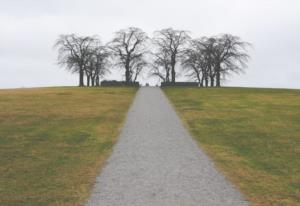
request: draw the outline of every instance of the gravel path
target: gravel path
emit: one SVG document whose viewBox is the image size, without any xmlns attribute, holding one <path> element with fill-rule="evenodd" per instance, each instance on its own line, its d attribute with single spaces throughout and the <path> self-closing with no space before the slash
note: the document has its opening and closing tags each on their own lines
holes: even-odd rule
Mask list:
<svg viewBox="0 0 300 206">
<path fill-rule="evenodd" d="M 119 141 L 114 148 L 113 154 L 109 158 L 105 167 L 97 178 L 96 183 L 91 196 L 86 205 L 89 206 L 201 206 L 232 206 L 249 205 L 239 192 L 215 169 L 213 164 L 192 139 L 181 123 L 174 110 L 162 92 L 159 88 L 144 87 L 139 90 L 132 106 L 128 114 L 126 123 L 121 134 Z"/>
</svg>

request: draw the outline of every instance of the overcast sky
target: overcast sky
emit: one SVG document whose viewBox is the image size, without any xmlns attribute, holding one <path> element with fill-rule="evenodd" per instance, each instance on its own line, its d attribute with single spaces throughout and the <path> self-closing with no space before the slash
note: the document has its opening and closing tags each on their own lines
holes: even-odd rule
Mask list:
<svg viewBox="0 0 300 206">
<path fill-rule="evenodd" d="M 78 78 L 58 67 L 56 61 L 57 52 L 53 49 L 53 45 L 59 34 L 76 33 L 82 35 L 99 35 L 104 43 L 109 41 L 115 31 L 130 26 L 140 27 L 151 36 L 155 30 L 170 27 L 191 31 L 192 37 L 199 37 L 205 35 L 214 35 L 222 33 L 229 33 L 240 36 L 244 40 L 252 43 L 254 47 L 250 50 L 251 60 L 245 74 L 232 76 L 225 84 L 229 86 L 271 87 L 300 88 L 300 0 L 294 0 L 83 0 L 79 1 L 73 0 L 0 0 L 0 88 L 70 85 L 77 85 Z M 114 72 L 109 78 L 122 78 Z M 143 82 L 149 81 L 145 78 Z"/>
</svg>

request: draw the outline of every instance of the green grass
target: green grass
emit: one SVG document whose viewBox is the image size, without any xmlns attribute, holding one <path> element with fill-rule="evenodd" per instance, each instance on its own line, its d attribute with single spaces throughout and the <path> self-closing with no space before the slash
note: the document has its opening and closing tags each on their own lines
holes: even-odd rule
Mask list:
<svg viewBox="0 0 300 206">
<path fill-rule="evenodd" d="M 116 141 L 125 116 L 136 91 L 134 88 L 66 88 L 40 88 L 30 89 L 0 90 L 0 205 L 11 206 L 62 205 L 71 206 L 83 205 L 88 196 L 97 175 Z"/>
<path fill-rule="evenodd" d="M 191 133 L 199 144 L 214 161 L 216 165 L 246 196 L 253 205 L 274 205 L 291 206 L 300 205 L 300 90 L 272 89 L 230 88 L 210 88 L 206 89 L 194 88 L 165 88 L 164 90 L 167 95 L 176 108 L 184 123 L 189 129 Z"/>
</svg>

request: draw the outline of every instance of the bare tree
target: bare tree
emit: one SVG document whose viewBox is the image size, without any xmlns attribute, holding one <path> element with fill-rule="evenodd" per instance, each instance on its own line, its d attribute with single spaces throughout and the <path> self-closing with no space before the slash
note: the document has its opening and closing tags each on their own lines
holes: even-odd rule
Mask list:
<svg viewBox="0 0 300 206">
<path fill-rule="evenodd" d="M 213 54 L 215 67 L 216 79 L 216 86 L 219 87 L 221 86 L 221 75 L 223 75 L 224 79 L 227 73 L 232 72 L 238 73 L 242 71 L 243 71 L 243 69 L 247 67 L 247 63 L 249 59 L 249 56 L 247 52 L 247 47 L 251 45 L 250 43 L 241 40 L 240 37 L 235 36 L 228 34 L 224 34 L 216 38 L 217 43 L 212 54 Z"/>
<path fill-rule="evenodd" d="M 129 28 L 116 32 L 115 36 L 112 41 L 108 44 L 110 49 L 111 49 L 113 55 L 117 61 L 115 65 L 117 66 L 125 69 L 125 79 L 126 83 L 128 83 L 132 81 L 132 70 L 131 66 L 134 65 L 133 62 L 137 62 L 142 61 L 143 57 L 144 57 L 145 53 L 147 53 L 146 47 L 146 43 L 148 38 L 146 34 L 141 29 L 133 27 L 129 27 Z M 139 74 L 139 71 L 138 73 L 135 74 Z"/>
<path fill-rule="evenodd" d="M 215 68 L 214 53 L 217 47 L 217 41 L 215 37 L 203 37 L 200 39 L 198 39 L 196 43 L 200 50 L 204 58 L 203 59 L 204 63 L 206 67 L 206 71 L 204 79 L 205 81 L 205 86 L 208 87 L 208 82 L 210 79 L 210 86 L 213 87 L 215 86 L 215 81 L 216 73 Z"/>
<path fill-rule="evenodd" d="M 92 86 L 100 86 L 100 78 L 104 76 L 105 74 L 109 73 L 108 66 L 108 58 L 110 54 L 106 48 L 105 46 L 101 45 L 101 44 L 100 40 L 95 40 L 93 46 L 90 51 L 87 61 L 85 72 L 86 72 L 87 80 L 87 86 L 90 86 L 90 82 Z"/>
<path fill-rule="evenodd" d="M 69 34 L 71 35 L 60 35 L 58 39 L 57 39 L 55 43 L 54 48 L 58 48 L 58 63 L 60 66 L 64 66 L 69 70 L 74 73 L 79 73 L 79 86 L 84 86 L 84 72 L 86 68 L 86 65 L 90 50 L 92 45 L 94 41 L 94 37 L 88 37 L 78 36 L 74 34 Z"/>
<path fill-rule="evenodd" d="M 200 87 L 204 87 L 204 82 L 206 87 L 208 86 L 208 78 L 210 63 L 209 65 L 208 59 L 205 52 L 205 48 L 202 46 L 202 42 L 201 39 L 190 40 L 190 45 L 188 49 L 186 50 L 182 64 L 187 73 L 186 76 L 198 82 Z"/>
<path fill-rule="evenodd" d="M 130 66 L 130 72 L 129 79 L 133 82 L 137 82 L 137 79 L 138 77 L 142 72 L 148 65 L 148 63 L 142 58 L 136 58 L 132 60 Z"/>
<path fill-rule="evenodd" d="M 168 50 L 165 50 L 161 48 L 157 51 L 152 53 L 152 55 L 154 58 L 154 60 L 152 64 L 151 65 L 151 69 L 149 72 L 149 76 L 152 76 L 157 77 L 164 82 L 170 82 L 170 73 L 171 69 L 170 56 L 168 52 Z"/>
<path fill-rule="evenodd" d="M 176 30 L 172 28 L 166 28 L 168 29 L 163 29 L 155 32 L 155 37 L 154 35 L 153 41 L 156 47 L 157 47 L 157 51 L 156 56 L 160 57 L 164 57 L 165 53 L 169 55 L 169 61 L 171 73 L 171 82 L 175 84 L 176 78 L 176 65 L 179 59 L 182 55 L 184 53 L 185 47 L 187 43 L 190 38 L 187 32 L 182 30 Z M 166 70 L 169 67 L 165 67 Z M 163 52 L 163 54 L 160 53 Z"/>
<path fill-rule="evenodd" d="M 109 63 L 108 59 L 110 55 L 110 54 L 106 48 L 107 47 L 101 46 L 97 46 L 99 47 L 96 47 L 94 52 L 95 68 L 95 72 L 92 78 L 92 82 L 93 86 L 95 81 L 96 86 L 100 86 L 100 79 L 104 77 L 107 73 L 110 73 L 109 69 Z"/>
<path fill-rule="evenodd" d="M 192 40 L 190 46 L 185 53 L 185 57 L 183 63 L 183 65 L 187 72 L 187 76 L 198 81 L 201 87 L 205 83 L 206 88 L 208 85 L 208 78 L 210 81 L 210 86 L 213 87 L 215 86 L 220 87 L 221 85 L 221 76 L 224 80 L 227 75 L 233 72 L 238 73 L 242 71 L 246 67 L 249 56 L 247 53 L 246 47 L 250 45 L 249 43 L 241 41 L 239 37 L 233 36 L 228 34 L 224 34 L 224 35 L 212 37 L 203 37 L 200 39 Z"/>
</svg>

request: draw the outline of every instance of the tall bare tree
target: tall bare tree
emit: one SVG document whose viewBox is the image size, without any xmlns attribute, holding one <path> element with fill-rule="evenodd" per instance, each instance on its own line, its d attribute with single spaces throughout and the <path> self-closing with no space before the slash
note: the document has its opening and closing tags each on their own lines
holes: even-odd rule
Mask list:
<svg viewBox="0 0 300 206">
<path fill-rule="evenodd" d="M 90 86 L 90 82 L 92 86 L 100 86 L 100 78 L 101 78 L 106 74 L 110 72 L 108 68 L 109 64 L 108 57 L 109 59 L 110 54 L 106 48 L 107 47 L 103 46 L 99 40 L 96 40 L 94 45 L 93 46 L 90 51 L 90 54 L 87 61 L 87 66 L 85 70 L 86 71 L 87 79 L 87 85 Z"/>
<path fill-rule="evenodd" d="M 223 34 L 223 35 L 216 37 L 217 44 L 216 47 L 213 52 L 214 62 L 215 66 L 216 80 L 216 86 L 219 87 L 221 86 L 221 76 L 222 74 L 225 79 L 225 75 L 231 72 L 239 73 L 239 72 L 243 71 L 243 69 L 247 67 L 247 63 L 249 59 L 249 56 L 247 52 L 247 47 L 251 45 L 250 43 L 241 40 L 241 38 L 237 36 L 234 36 L 230 34 Z"/>
<path fill-rule="evenodd" d="M 142 58 L 135 58 L 135 59 L 131 61 L 130 68 L 130 80 L 133 82 L 137 82 L 137 79 L 146 67 L 148 67 L 148 63 Z"/>
<path fill-rule="evenodd" d="M 79 86 L 84 86 L 84 72 L 86 68 L 87 59 L 88 59 L 90 52 L 92 46 L 95 38 L 91 37 L 80 36 L 73 34 L 69 34 L 71 35 L 60 35 L 58 39 L 56 41 L 54 47 L 58 49 L 58 63 L 60 66 L 64 66 L 69 70 L 74 73 L 79 73 Z"/>
<path fill-rule="evenodd" d="M 208 78 L 210 81 L 210 86 L 213 87 L 215 86 L 215 79 L 216 75 L 215 64 L 215 56 L 214 56 L 216 49 L 218 45 L 217 39 L 214 37 L 202 37 L 200 41 L 198 42 L 201 46 L 202 48 L 202 52 L 205 58 L 206 63 L 207 67 L 207 76 L 205 82 L 207 88 L 208 84 Z"/>
<path fill-rule="evenodd" d="M 159 50 L 157 51 L 152 53 L 152 56 L 154 59 L 151 65 L 151 69 L 149 72 L 149 76 L 151 76 L 158 77 L 161 81 L 166 82 L 170 82 L 170 73 L 171 69 L 170 56 L 168 52 L 168 50 Z M 161 47 L 160 49 L 162 49 Z"/>
<path fill-rule="evenodd" d="M 184 52 L 187 43 L 190 38 L 187 32 L 182 30 L 176 30 L 172 28 L 166 28 L 168 29 L 163 29 L 155 32 L 155 37 L 154 35 L 153 41 L 155 45 L 157 48 L 157 56 L 160 57 L 164 57 L 165 53 L 169 55 L 169 61 L 171 73 L 171 82 L 175 84 L 176 78 L 176 65 L 179 59 L 182 55 Z M 163 54 L 160 53 L 163 52 Z M 167 68 L 166 66 L 165 69 Z"/>
<path fill-rule="evenodd" d="M 191 42 L 191 47 L 187 50 L 183 64 L 186 69 L 189 73 L 187 75 L 200 81 L 202 76 L 205 82 L 205 86 L 208 86 L 208 80 L 210 80 L 210 86 L 213 87 L 215 86 L 220 87 L 221 85 L 221 78 L 225 79 L 227 75 L 233 72 L 238 73 L 242 71 L 246 67 L 249 56 L 246 49 L 250 44 L 246 42 L 241 41 L 239 37 L 234 36 L 227 34 L 211 37 L 202 37 L 201 39 L 193 40 Z"/>
<path fill-rule="evenodd" d="M 187 76 L 192 79 L 197 81 L 200 87 L 203 87 L 205 83 L 206 88 L 208 85 L 208 76 L 210 68 L 210 65 L 206 53 L 205 54 L 205 49 L 202 45 L 201 39 L 190 40 L 190 45 L 188 49 L 186 50 L 182 64 L 187 73 L 186 76 Z"/>
<path fill-rule="evenodd" d="M 116 32 L 115 36 L 112 41 L 108 44 L 110 49 L 111 49 L 112 53 L 116 60 L 116 66 L 120 67 L 125 69 L 125 79 L 126 83 L 128 83 L 132 81 L 132 70 L 131 66 L 134 65 L 133 62 L 143 61 L 142 60 L 147 52 L 146 47 L 146 43 L 148 39 L 148 37 L 145 32 L 144 33 L 141 29 L 134 27 L 129 27 L 129 28 L 121 30 L 117 32 Z"/>
<path fill-rule="evenodd" d="M 92 79 L 92 83 L 95 82 L 96 86 L 100 86 L 100 78 L 102 78 L 108 73 L 110 73 L 109 67 L 109 63 L 108 59 L 110 55 L 110 54 L 106 47 L 102 46 L 99 46 L 95 48 L 95 54 L 94 52 L 95 58 L 95 71 L 94 75 Z"/>
</svg>

